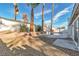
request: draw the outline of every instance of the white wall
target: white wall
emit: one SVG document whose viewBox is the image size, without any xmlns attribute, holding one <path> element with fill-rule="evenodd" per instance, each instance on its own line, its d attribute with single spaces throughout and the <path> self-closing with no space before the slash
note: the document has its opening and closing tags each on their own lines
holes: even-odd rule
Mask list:
<svg viewBox="0 0 79 59">
<path fill-rule="evenodd" d="M 2 19 L 2 23 L 6 25 L 12 25 L 19 24 L 19 22 L 12 21 L 4 19 Z"/>
<path fill-rule="evenodd" d="M 2 22 L 2 24 L 0 24 L 0 31 L 11 30 L 11 31 L 18 30 L 20 26 L 20 23 L 18 22 L 8 20 L 4 19 L 0 19 L 0 22 Z M 13 25 L 17 25 L 15 26 L 13 28 Z"/>
<path fill-rule="evenodd" d="M 72 26 L 69 26 L 68 29 L 68 36 L 73 39 L 72 32 L 73 31 Z"/>
</svg>

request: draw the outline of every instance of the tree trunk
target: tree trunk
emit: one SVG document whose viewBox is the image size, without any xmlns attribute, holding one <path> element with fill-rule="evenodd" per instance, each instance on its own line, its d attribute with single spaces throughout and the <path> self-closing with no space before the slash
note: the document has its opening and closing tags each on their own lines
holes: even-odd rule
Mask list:
<svg viewBox="0 0 79 59">
<path fill-rule="evenodd" d="M 26 32 L 28 32 L 27 24 L 28 22 L 27 15 L 24 13 L 23 13 L 24 25 Z"/>
<path fill-rule="evenodd" d="M 30 28 L 30 32 L 34 32 L 34 12 L 32 7 L 31 13 L 31 17 Z"/>
<path fill-rule="evenodd" d="M 52 4 L 52 11 L 51 22 L 51 30 L 50 28 L 51 36 L 53 34 L 52 31 L 53 20 L 54 12 L 54 4 Z"/>
<path fill-rule="evenodd" d="M 14 20 L 16 21 L 16 10 L 15 9 L 16 9 L 14 4 Z"/>
<path fill-rule="evenodd" d="M 44 31 L 44 6 L 43 4 L 42 13 L 42 31 Z"/>
</svg>

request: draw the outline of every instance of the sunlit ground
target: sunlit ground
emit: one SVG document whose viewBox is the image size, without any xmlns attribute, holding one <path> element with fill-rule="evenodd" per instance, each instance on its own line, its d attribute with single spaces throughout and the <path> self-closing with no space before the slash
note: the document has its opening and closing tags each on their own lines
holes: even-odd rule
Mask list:
<svg viewBox="0 0 79 59">
<path fill-rule="evenodd" d="M 50 55 L 48 56 L 55 55 L 59 55 L 57 56 L 64 55 L 69 55 L 59 50 L 52 46 L 51 46 L 45 42 L 44 43 L 41 39 L 40 41 L 40 38 L 36 37 L 38 38 L 34 38 L 34 36 L 29 36 L 31 35 L 24 33 L 26 32 L 11 32 L 7 31 L 5 32 L 0 33 L 0 37 L 3 43 L 6 44 L 7 48 L 8 47 L 12 52 L 14 48 L 18 50 L 21 48 L 21 49 L 26 50 L 28 49 L 23 45 L 26 45 L 33 48 L 34 49 L 40 52 L 45 54 L 46 55 Z M 33 32 L 32 34 L 36 36 L 35 32 L 34 34 Z M 30 52 L 30 51 L 29 50 L 29 52 Z M 16 53 L 16 52 L 15 51 L 15 53 Z"/>
</svg>

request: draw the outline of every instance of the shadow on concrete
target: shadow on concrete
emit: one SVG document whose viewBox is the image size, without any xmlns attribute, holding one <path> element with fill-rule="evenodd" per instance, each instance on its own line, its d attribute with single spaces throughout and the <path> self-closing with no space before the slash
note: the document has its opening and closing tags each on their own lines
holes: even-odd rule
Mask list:
<svg viewBox="0 0 79 59">
<path fill-rule="evenodd" d="M 68 40 L 73 40 L 69 38 L 68 39 L 66 38 L 59 38 L 59 39 L 57 38 L 50 38 L 50 39 L 46 37 L 42 36 L 39 36 L 40 40 L 44 41 L 45 42 L 54 47 L 67 54 L 71 56 L 79 56 L 79 51 L 77 51 L 66 48 L 54 45 L 52 44 L 57 40 L 61 40 L 61 39 Z"/>
<path fill-rule="evenodd" d="M 53 46 L 58 49 L 71 56 L 79 56 L 79 51 L 77 51 L 65 48 L 54 45 Z"/>
<path fill-rule="evenodd" d="M 51 37 L 49 40 L 49 38 L 42 36 L 38 36 L 39 39 L 49 44 L 52 44 L 58 39 L 54 38 L 52 39 Z"/>
</svg>

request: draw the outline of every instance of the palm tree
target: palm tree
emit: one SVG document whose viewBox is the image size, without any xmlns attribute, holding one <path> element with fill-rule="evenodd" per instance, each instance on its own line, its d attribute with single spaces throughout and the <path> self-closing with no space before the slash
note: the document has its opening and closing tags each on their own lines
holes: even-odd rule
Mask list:
<svg viewBox="0 0 79 59">
<path fill-rule="evenodd" d="M 16 19 L 16 15 L 17 15 L 19 11 L 18 7 L 16 3 L 14 3 L 14 15 L 15 13 L 14 17 L 15 15 L 15 21 Z"/>
<path fill-rule="evenodd" d="M 28 21 L 27 16 L 26 12 L 25 14 L 24 12 L 23 15 L 24 23 L 25 31 L 28 31 L 27 26 Z"/>
<path fill-rule="evenodd" d="M 40 3 L 31 3 L 26 5 L 31 5 L 32 8 L 31 13 L 31 18 L 30 27 L 30 31 L 33 32 L 34 32 L 34 8 Z"/>
<path fill-rule="evenodd" d="M 44 5 L 43 3 L 42 12 L 42 32 L 44 29 Z"/>
</svg>

